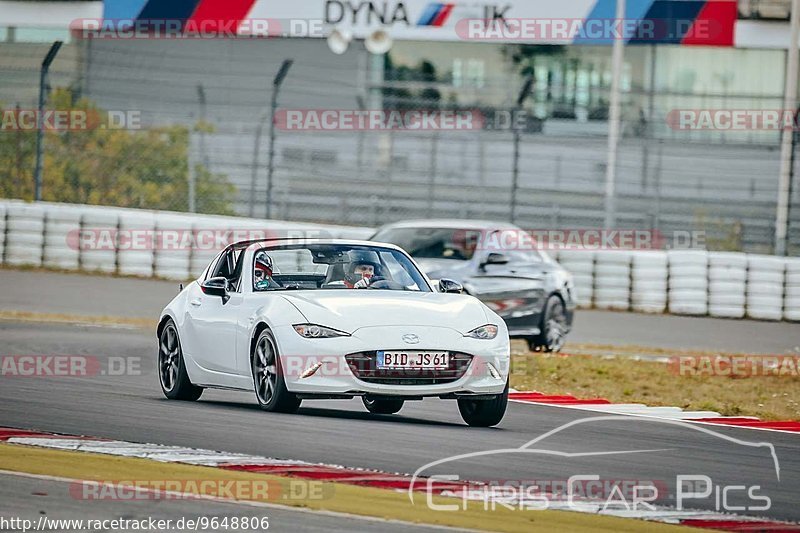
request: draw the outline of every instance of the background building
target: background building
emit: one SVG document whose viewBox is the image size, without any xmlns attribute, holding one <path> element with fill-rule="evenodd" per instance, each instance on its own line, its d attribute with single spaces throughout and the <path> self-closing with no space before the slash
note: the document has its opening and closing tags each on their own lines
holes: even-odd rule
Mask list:
<svg viewBox="0 0 800 533">
<path fill-rule="evenodd" d="M 136 39 L 84 39 L 69 32 L 70 23 L 80 19 L 196 18 L 216 2 L 200 0 L 192 12 L 180 14 L 153 1 L 103 5 L 98 2 L 0 2 L 0 101 L 5 107 L 36 105 L 40 61 L 54 38 L 68 41 L 52 68 L 50 87 L 67 87 L 104 109 L 139 110 L 145 128 L 178 123 L 190 127 L 190 169 L 198 162 L 237 187 L 233 207 L 240 214 L 265 215 L 269 109 L 273 78 L 284 58 L 295 60 L 280 93 L 279 107 L 303 109 L 477 109 L 490 119 L 484 130 L 467 132 L 314 132 L 276 131 L 274 218 L 373 225 L 421 216 L 509 219 L 513 134 L 494 119 L 513 109 L 526 75 L 534 79 L 532 94 L 523 104 L 528 117 L 521 141 L 517 223 L 529 228 L 602 226 L 611 58 L 610 39 L 563 42 L 473 42 L 458 36 L 457 21 L 502 12 L 504 18 L 579 19 L 613 17 L 613 0 L 587 0 L 558 7 L 545 0 L 497 4 L 429 3 L 423 0 L 356 2 L 305 0 L 274 6 L 259 0 L 240 12 L 222 9 L 213 16 L 241 20 L 268 20 L 290 28 L 291 20 L 322 21 L 323 32 L 295 30 L 292 38 Z M 617 180 L 617 223 L 621 227 L 706 230 L 710 247 L 770 251 L 773 238 L 780 150 L 778 131 L 688 131 L 671 128 L 666 117 L 675 109 L 781 109 L 788 29 L 788 2 L 689 2 L 628 0 L 629 18 L 695 21 L 712 18 L 719 25 L 714 37 L 698 43 L 681 34 L 626 46 L 623 80 L 623 123 Z M 393 37 L 393 46 L 385 57 L 367 53 L 362 40 L 381 27 Z M 800 244 L 800 186 L 793 186 L 790 238 L 795 254 Z M 345 54 L 335 55 L 324 38 L 335 27 L 356 37 Z M 173 207 L 184 210 L 187 201 L 180 197 Z"/>
</svg>

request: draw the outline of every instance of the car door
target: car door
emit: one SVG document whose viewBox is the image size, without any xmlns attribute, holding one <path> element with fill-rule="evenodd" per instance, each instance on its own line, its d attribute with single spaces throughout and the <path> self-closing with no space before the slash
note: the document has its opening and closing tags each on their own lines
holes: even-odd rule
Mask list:
<svg viewBox="0 0 800 533">
<path fill-rule="evenodd" d="M 504 250 L 495 252 L 483 251 L 476 254 L 474 275 L 469 281 L 473 294 L 480 299 L 507 321 L 511 319 L 527 317 L 525 322 L 535 323 L 543 303 L 544 289 L 544 263 L 538 254 L 532 251 Z M 507 262 L 503 264 L 485 264 L 490 253 L 501 254 Z"/>
<path fill-rule="evenodd" d="M 206 370 L 222 374 L 236 374 L 236 326 L 243 301 L 240 281 L 244 255 L 243 251 L 230 250 L 227 256 L 221 257 L 206 279 L 222 276 L 229 280 L 229 289 L 227 298 L 204 293 L 199 285 L 194 284 L 189 294 L 187 310 L 190 319 L 188 328 L 191 339 L 190 346 L 192 358 Z"/>
</svg>

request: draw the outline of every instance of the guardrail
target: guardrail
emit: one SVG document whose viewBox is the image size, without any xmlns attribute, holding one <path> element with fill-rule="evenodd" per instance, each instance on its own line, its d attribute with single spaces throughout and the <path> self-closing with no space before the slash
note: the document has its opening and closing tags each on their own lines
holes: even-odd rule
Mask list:
<svg viewBox="0 0 800 533">
<path fill-rule="evenodd" d="M 27 265 L 183 280 L 199 275 L 220 247 L 235 237 L 231 232 L 238 231 L 241 235 L 300 236 L 312 233 L 322 236 L 367 239 L 374 228 L 302 223 L 96 206 L 2 200 L 0 204 L 0 258 L 4 264 L 15 266 Z M 650 251 L 605 250 L 601 251 L 560 250 L 551 254 L 573 274 L 578 306 L 652 313 L 669 313 L 686 315 L 708 315 L 716 317 L 800 321 L 800 259 L 751 254 L 692 250 Z M 222 235 L 224 239 L 200 247 L 196 241 L 204 232 L 212 237 Z M 156 236 L 156 242 L 147 242 L 147 235 Z M 126 236 L 125 246 L 117 236 Z"/>
</svg>

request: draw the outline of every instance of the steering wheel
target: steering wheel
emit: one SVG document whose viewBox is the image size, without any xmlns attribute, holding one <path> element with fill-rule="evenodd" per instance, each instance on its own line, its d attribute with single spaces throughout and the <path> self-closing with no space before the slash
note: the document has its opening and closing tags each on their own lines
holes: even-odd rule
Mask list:
<svg viewBox="0 0 800 533">
<path fill-rule="evenodd" d="M 383 278 L 376 280 L 369 284 L 368 288 L 372 289 L 405 290 L 405 287 L 400 283 L 396 281 Z"/>
</svg>

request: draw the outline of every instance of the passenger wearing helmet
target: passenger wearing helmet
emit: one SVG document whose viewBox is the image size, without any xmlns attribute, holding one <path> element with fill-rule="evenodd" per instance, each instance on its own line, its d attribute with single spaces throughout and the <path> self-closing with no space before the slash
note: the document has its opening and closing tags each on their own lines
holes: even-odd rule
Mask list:
<svg viewBox="0 0 800 533">
<path fill-rule="evenodd" d="M 254 268 L 253 272 L 254 278 L 254 288 L 257 290 L 262 290 L 281 286 L 272 278 L 273 274 L 273 263 L 271 257 L 263 250 L 256 253 L 254 261 Z"/>
<path fill-rule="evenodd" d="M 350 260 L 345 269 L 345 275 L 344 284 L 349 288 L 367 288 L 372 283 L 381 279 L 381 264 L 377 255 L 374 251 L 364 250 L 352 250 L 349 252 Z"/>
</svg>

